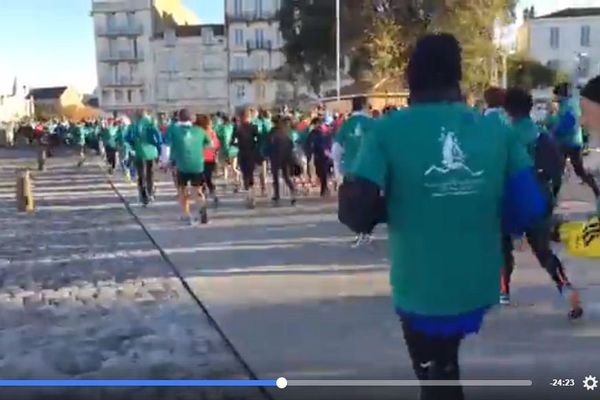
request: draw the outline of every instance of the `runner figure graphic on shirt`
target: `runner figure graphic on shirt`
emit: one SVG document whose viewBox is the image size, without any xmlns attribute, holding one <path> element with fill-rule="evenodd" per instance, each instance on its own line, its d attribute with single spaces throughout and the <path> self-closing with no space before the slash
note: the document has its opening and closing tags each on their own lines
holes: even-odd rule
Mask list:
<svg viewBox="0 0 600 400">
<path fill-rule="evenodd" d="M 442 174 L 446 174 L 452 171 L 465 170 L 473 177 L 477 177 L 482 175 L 484 171 L 473 172 L 465 163 L 466 156 L 461 148 L 454 132 L 448 131 L 447 133 L 445 128 L 442 128 L 442 133 L 439 141 L 443 143 L 442 148 L 442 163 L 443 167 L 432 165 L 425 173 L 425 177 L 436 171 Z"/>
</svg>

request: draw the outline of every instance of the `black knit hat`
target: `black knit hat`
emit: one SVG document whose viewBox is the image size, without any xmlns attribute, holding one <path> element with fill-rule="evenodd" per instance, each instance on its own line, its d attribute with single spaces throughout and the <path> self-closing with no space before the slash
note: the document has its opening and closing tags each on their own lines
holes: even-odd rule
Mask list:
<svg viewBox="0 0 600 400">
<path fill-rule="evenodd" d="M 581 96 L 593 102 L 600 104 L 600 76 L 597 76 L 589 81 L 586 85 L 581 92 Z"/>
</svg>

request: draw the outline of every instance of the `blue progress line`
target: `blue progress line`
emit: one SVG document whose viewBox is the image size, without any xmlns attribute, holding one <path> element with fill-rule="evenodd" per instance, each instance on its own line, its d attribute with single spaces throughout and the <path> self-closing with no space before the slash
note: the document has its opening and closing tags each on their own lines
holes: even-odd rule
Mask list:
<svg viewBox="0 0 600 400">
<path fill-rule="evenodd" d="M 0 387 L 276 387 L 276 380 L 0 380 Z"/>
</svg>

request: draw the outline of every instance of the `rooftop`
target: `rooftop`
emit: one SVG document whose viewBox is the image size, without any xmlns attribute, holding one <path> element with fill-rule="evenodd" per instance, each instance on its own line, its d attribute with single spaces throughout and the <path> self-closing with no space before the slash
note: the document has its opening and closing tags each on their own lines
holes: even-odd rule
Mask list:
<svg viewBox="0 0 600 400">
<path fill-rule="evenodd" d="M 536 19 L 562 18 L 585 17 L 596 16 L 600 16 L 600 7 L 588 7 L 586 8 L 568 8 L 535 18 Z"/>
<path fill-rule="evenodd" d="M 61 86 L 57 87 L 35 88 L 30 90 L 28 97 L 32 97 L 37 100 L 46 100 L 57 99 L 67 90 L 67 86 Z"/>
</svg>

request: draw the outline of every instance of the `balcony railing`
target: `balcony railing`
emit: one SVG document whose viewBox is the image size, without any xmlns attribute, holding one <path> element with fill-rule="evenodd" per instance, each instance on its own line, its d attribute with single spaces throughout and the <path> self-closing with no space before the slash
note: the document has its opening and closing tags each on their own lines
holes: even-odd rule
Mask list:
<svg viewBox="0 0 600 400">
<path fill-rule="evenodd" d="M 120 36 L 141 36 L 144 32 L 144 28 L 141 24 L 139 25 L 133 25 L 111 26 L 102 26 L 97 29 L 97 36 L 117 37 Z"/>
<path fill-rule="evenodd" d="M 142 86 L 145 84 L 141 80 L 128 77 L 121 77 L 117 79 L 106 78 L 104 79 L 100 79 L 100 85 L 103 87 L 128 87 Z"/>
<path fill-rule="evenodd" d="M 134 53 L 133 51 L 119 51 L 117 52 L 113 52 L 103 53 L 98 55 L 98 61 L 101 62 L 111 63 L 122 62 L 140 62 L 144 60 L 143 52 Z"/>
<path fill-rule="evenodd" d="M 259 78 L 269 79 L 275 71 L 263 69 L 255 68 L 248 68 L 246 69 L 234 69 L 229 71 L 229 75 L 230 79 L 261 79 Z"/>
<path fill-rule="evenodd" d="M 227 15 L 227 20 L 230 22 L 242 22 L 265 21 L 273 21 L 278 19 L 278 12 L 274 11 L 264 11 L 245 11 L 229 13 Z"/>
<path fill-rule="evenodd" d="M 251 40 L 247 41 L 247 49 L 248 51 L 259 50 L 273 50 L 273 44 L 271 40 Z"/>
<path fill-rule="evenodd" d="M 150 10 L 152 7 L 152 0 L 126 0 L 118 1 L 114 0 L 108 1 L 97 0 L 93 0 L 91 13 L 105 13 L 122 12 L 137 11 Z"/>
</svg>

